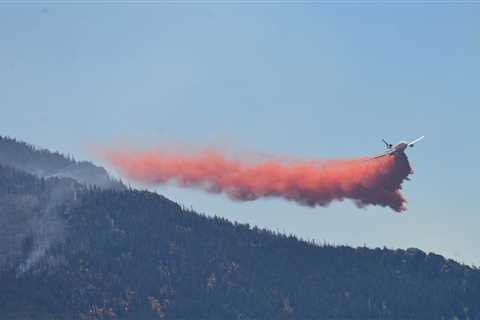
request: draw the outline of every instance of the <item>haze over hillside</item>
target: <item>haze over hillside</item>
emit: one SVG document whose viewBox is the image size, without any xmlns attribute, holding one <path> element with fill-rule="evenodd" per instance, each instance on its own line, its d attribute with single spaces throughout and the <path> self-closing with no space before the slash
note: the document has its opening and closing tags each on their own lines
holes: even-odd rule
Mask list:
<svg viewBox="0 0 480 320">
<path fill-rule="evenodd" d="M 45 172 L 57 172 L 57 166 L 47 167 L 40 159 L 53 156 L 49 151 L 29 147 L 21 161 L 0 162 L 0 314 L 7 319 L 317 319 L 480 319 L 480 271 L 432 253 L 427 254 L 417 249 L 399 250 L 355 248 L 307 243 L 296 238 L 226 221 L 218 217 L 208 218 L 154 193 L 136 190 L 100 188 L 71 178 L 48 174 L 34 175 L 20 169 L 42 168 Z M 25 143 L 9 140 L 10 150 L 25 149 Z M 14 159 L 7 149 L 3 147 L 1 159 Z M 60 163 L 76 163 L 53 153 Z M 16 170 L 11 164 L 19 164 Z"/>
<path fill-rule="evenodd" d="M 38 148 L 26 143 L 8 137 L 0 136 L 0 163 L 11 166 L 30 173 L 40 177 L 69 177 L 83 184 L 90 185 L 95 185 L 101 188 L 124 189 L 125 187 L 122 183 L 113 179 L 104 168 L 95 165 L 87 161 L 83 161 L 79 162 L 70 157 L 66 157 L 58 152 L 52 152 L 46 149 Z"/>
</svg>

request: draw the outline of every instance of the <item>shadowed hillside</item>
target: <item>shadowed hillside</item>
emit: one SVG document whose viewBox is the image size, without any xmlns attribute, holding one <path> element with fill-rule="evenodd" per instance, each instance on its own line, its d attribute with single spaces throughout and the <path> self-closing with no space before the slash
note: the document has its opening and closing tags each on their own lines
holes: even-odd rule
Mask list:
<svg viewBox="0 0 480 320">
<path fill-rule="evenodd" d="M 353 248 L 343 246 L 315 245 L 296 238 L 229 222 L 220 218 L 209 218 L 188 210 L 155 193 L 135 190 L 106 190 L 82 185 L 69 178 L 40 178 L 1 164 L 0 172 L 0 313 L 4 319 L 353 319 L 480 319 L 480 271 L 457 263 L 432 253 L 427 254 L 417 249 L 400 250 Z"/>
<path fill-rule="evenodd" d="M 45 149 L 40 149 L 26 143 L 22 142 L 6 137 L 0 136 L 0 163 L 8 165 L 41 177 L 50 177 L 55 176 L 72 178 L 83 184 L 90 185 L 95 185 L 102 188 L 124 189 L 125 187 L 122 183 L 111 178 L 108 173 L 104 168 L 94 165 L 90 162 L 84 161 L 79 162 L 65 156 L 57 152 L 52 152 Z"/>
</svg>

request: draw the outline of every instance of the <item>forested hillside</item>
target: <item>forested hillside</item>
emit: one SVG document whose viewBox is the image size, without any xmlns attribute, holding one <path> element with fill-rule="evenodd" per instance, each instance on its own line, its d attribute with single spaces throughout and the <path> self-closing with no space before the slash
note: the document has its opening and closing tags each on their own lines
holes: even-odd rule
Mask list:
<svg viewBox="0 0 480 320">
<path fill-rule="evenodd" d="M 72 178 L 83 184 L 90 185 L 95 185 L 102 188 L 125 189 L 124 185 L 120 182 L 112 179 L 104 168 L 95 165 L 90 162 L 84 161 L 79 162 L 70 157 L 66 157 L 58 152 L 54 152 L 44 149 L 40 149 L 26 143 L 11 138 L 0 136 L 0 163 L 8 165 L 41 177 L 50 177 L 55 176 Z"/>
<path fill-rule="evenodd" d="M 145 191 L 103 189 L 85 186 L 70 178 L 40 178 L 0 164 L 0 314 L 2 319 L 480 319 L 480 271 L 432 253 L 427 254 L 417 249 L 399 250 L 355 248 L 307 243 L 296 238 L 229 222 L 221 218 L 209 218 L 188 210 L 157 194 Z"/>
</svg>

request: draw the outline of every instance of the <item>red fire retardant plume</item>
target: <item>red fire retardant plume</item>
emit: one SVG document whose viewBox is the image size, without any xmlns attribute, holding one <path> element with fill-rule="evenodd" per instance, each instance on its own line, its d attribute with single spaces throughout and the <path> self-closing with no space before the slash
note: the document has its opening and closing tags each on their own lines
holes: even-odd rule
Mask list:
<svg viewBox="0 0 480 320">
<path fill-rule="evenodd" d="M 326 161 L 304 161 L 271 159 L 260 161 L 241 161 L 227 158 L 225 154 L 217 150 L 210 150 L 192 153 L 111 149 L 101 153 L 113 166 L 128 178 L 146 184 L 157 185 L 172 182 L 183 187 L 195 187 L 214 193 L 224 193 L 233 200 L 248 201 L 264 197 L 279 197 L 308 206 L 326 206 L 335 200 L 352 199 L 359 208 L 369 205 L 378 205 L 390 208 L 398 212 L 406 210 L 406 201 L 400 192 L 402 182 L 412 173 L 407 157 L 404 153 L 374 159 L 366 158 Z"/>
</svg>

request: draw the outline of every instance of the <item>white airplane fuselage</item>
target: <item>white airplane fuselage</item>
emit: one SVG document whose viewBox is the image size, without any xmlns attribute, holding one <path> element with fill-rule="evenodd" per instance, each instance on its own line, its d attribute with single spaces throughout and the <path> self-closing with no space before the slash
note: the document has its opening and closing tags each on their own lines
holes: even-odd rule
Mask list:
<svg viewBox="0 0 480 320">
<path fill-rule="evenodd" d="M 410 145 L 405 141 L 402 141 L 392 147 L 390 150 L 391 150 L 391 153 L 402 152 Z"/>
<path fill-rule="evenodd" d="M 387 151 L 382 154 L 378 155 L 371 159 L 376 159 L 384 156 L 393 155 L 401 153 L 403 153 L 407 147 L 413 147 L 415 143 L 416 143 L 424 138 L 424 136 L 422 136 L 410 142 L 402 141 L 394 145 L 390 144 L 386 140 L 382 139 L 387 148 Z"/>
</svg>

